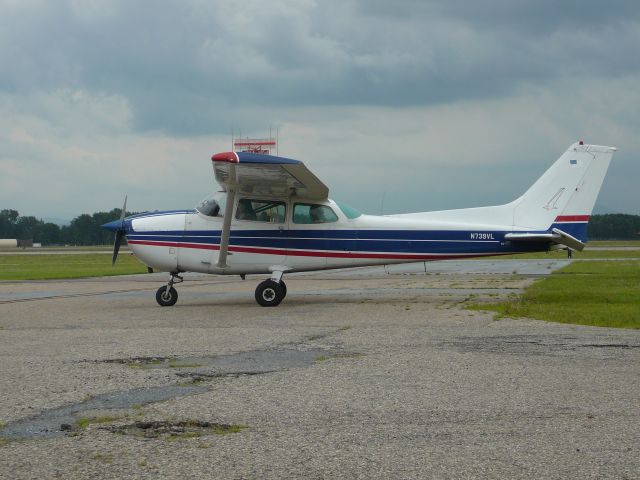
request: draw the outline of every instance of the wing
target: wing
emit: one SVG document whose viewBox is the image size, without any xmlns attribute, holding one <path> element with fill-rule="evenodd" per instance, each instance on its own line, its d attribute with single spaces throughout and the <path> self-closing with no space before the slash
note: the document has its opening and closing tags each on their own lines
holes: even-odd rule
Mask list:
<svg viewBox="0 0 640 480">
<path fill-rule="evenodd" d="M 216 181 L 228 191 L 233 184 L 238 193 L 263 195 L 286 196 L 294 195 L 313 200 L 325 200 L 328 196 L 329 189 L 300 161 L 281 157 L 243 152 L 226 152 L 213 155 L 212 159 Z"/>
<path fill-rule="evenodd" d="M 586 247 L 584 243 L 560 229 L 553 228 L 550 233 L 509 233 L 505 235 L 505 240 L 516 242 L 545 242 L 563 245 L 574 250 L 582 251 Z"/>
</svg>

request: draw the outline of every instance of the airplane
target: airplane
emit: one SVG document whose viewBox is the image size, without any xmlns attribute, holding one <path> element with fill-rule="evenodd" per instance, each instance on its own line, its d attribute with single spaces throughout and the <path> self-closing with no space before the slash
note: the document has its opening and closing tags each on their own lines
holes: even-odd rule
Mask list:
<svg viewBox="0 0 640 480">
<path fill-rule="evenodd" d="M 504 205 L 440 211 L 387 215 L 366 215 L 345 204 L 329 199 L 329 188 L 300 161 L 272 155 L 233 151 L 217 153 L 211 157 L 215 179 L 222 189 L 208 196 L 194 209 L 149 212 L 125 217 L 126 199 L 120 219 L 102 226 L 116 233 L 111 264 L 115 263 L 123 236 L 134 254 L 151 269 L 169 272 L 169 281 L 156 291 L 156 300 L 160 306 L 173 306 L 179 296 L 174 286 L 183 281 L 182 272 L 197 272 L 220 275 L 269 274 L 270 278 L 259 283 L 255 291 L 257 304 L 267 307 L 278 306 L 288 293 L 283 275 L 298 272 L 488 256 L 562 249 L 582 251 L 587 240 L 587 223 L 616 147 L 585 144 L 582 140 L 571 145 L 522 196 Z"/>
</svg>

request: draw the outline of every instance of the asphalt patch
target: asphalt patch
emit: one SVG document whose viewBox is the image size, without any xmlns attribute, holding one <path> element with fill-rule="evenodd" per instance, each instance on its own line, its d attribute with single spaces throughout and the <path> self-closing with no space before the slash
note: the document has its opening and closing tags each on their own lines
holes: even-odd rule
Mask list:
<svg viewBox="0 0 640 480">
<path fill-rule="evenodd" d="M 12 440 L 26 438 L 43 438 L 59 436 L 76 432 L 76 426 L 86 412 L 101 410 L 110 411 L 128 409 L 175 398 L 205 392 L 209 387 L 198 384 L 205 380 L 221 377 L 237 377 L 245 375 L 255 375 L 309 366 L 315 363 L 318 358 L 329 358 L 336 356 L 335 352 L 323 349 L 299 350 L 286 349 L 282 350 L 257 350 L 227 355 L 204 357 L 140 357 L 124 359 L 112 359 L 99 362 L 126 365 L 138 368 L 162 368 L 175 369 L 178 377 L 191 379 L 191 382 L 148 388 L 142 388 L 102 394 L 81 402 L 57 408 L 45 410 L 37 416 L 13 422 L 0 429 L 0 438 Z"/>
<path fill-rule="evenodd" d="M 102 430 L 106 430 L 117 434 L 134 436 L 139 438 L 152 439 L 163 438 L 168 439 L 191 438 L 207 435 L 222 435 L 239 432 L 248 427 L 241 425 L 235 425 L 194 420 L 173 422 L 165 421 L 138 421 L 124 425 L 113 425 L 101 427 Z"/>
<path fill-rule="evenodd" d="M 577 356 L 588 354 L 593 357 L 593 351 L 597 351 L 600 356 L 613 358 L 622 355 L 627 351 L 640 348 L 640 344 L 626 343 L 612 343 L 609 338 L 604 338 L 602 343 L 591 342 L 587 343 L 580 342 L 580 337 L 552 335 L 548 336 L 540 335 L 500 335 L 496 336 L 479 336 L 459 337 L 453 341 L 443 342 L 442 346 L 464 352 L 483 352 L 508 355 Z"/>
</svg>

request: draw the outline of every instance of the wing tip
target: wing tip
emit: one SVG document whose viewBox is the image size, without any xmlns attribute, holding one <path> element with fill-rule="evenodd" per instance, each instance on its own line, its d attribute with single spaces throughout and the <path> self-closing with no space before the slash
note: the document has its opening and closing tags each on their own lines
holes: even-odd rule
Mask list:
<svg viewBox="0 0 640 480">
<path fill-rule="evenodd" d="M 214 162 L 238 163 L 239 163 L 239 155 L 235 152 L 231 151 L 229 152 L 223 152 L 212 155 L 211 160 Z"/>
</svg>

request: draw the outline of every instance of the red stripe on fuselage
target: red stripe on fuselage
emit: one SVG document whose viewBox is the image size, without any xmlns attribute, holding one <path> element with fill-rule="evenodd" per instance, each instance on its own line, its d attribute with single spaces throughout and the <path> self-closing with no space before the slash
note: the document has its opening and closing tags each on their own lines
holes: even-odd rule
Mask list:
<svg viewBox="0 0 640 480">
<path fill-rule="evenodd" d="M 463 255 L 444 255 L 422 254 L 412 255 L 404 254 L 382 253 L 364 253 L 312 251 L 308 251 L 281 249 L 229 246 L 229 252 L 292 256 L 338 258 L 371 259 L 410 260 L 443 260 L 450 259 L 467 258 L 475 256 L 486 256 L 508 254 L 506 253 L 478 253 Z M 201 249 L 212 250 L 219 250 L 219 245 L 152 241 L 129 240 L 128 243 L 134 245 L 142 245 L 172 247 Z"/>
</svg>

